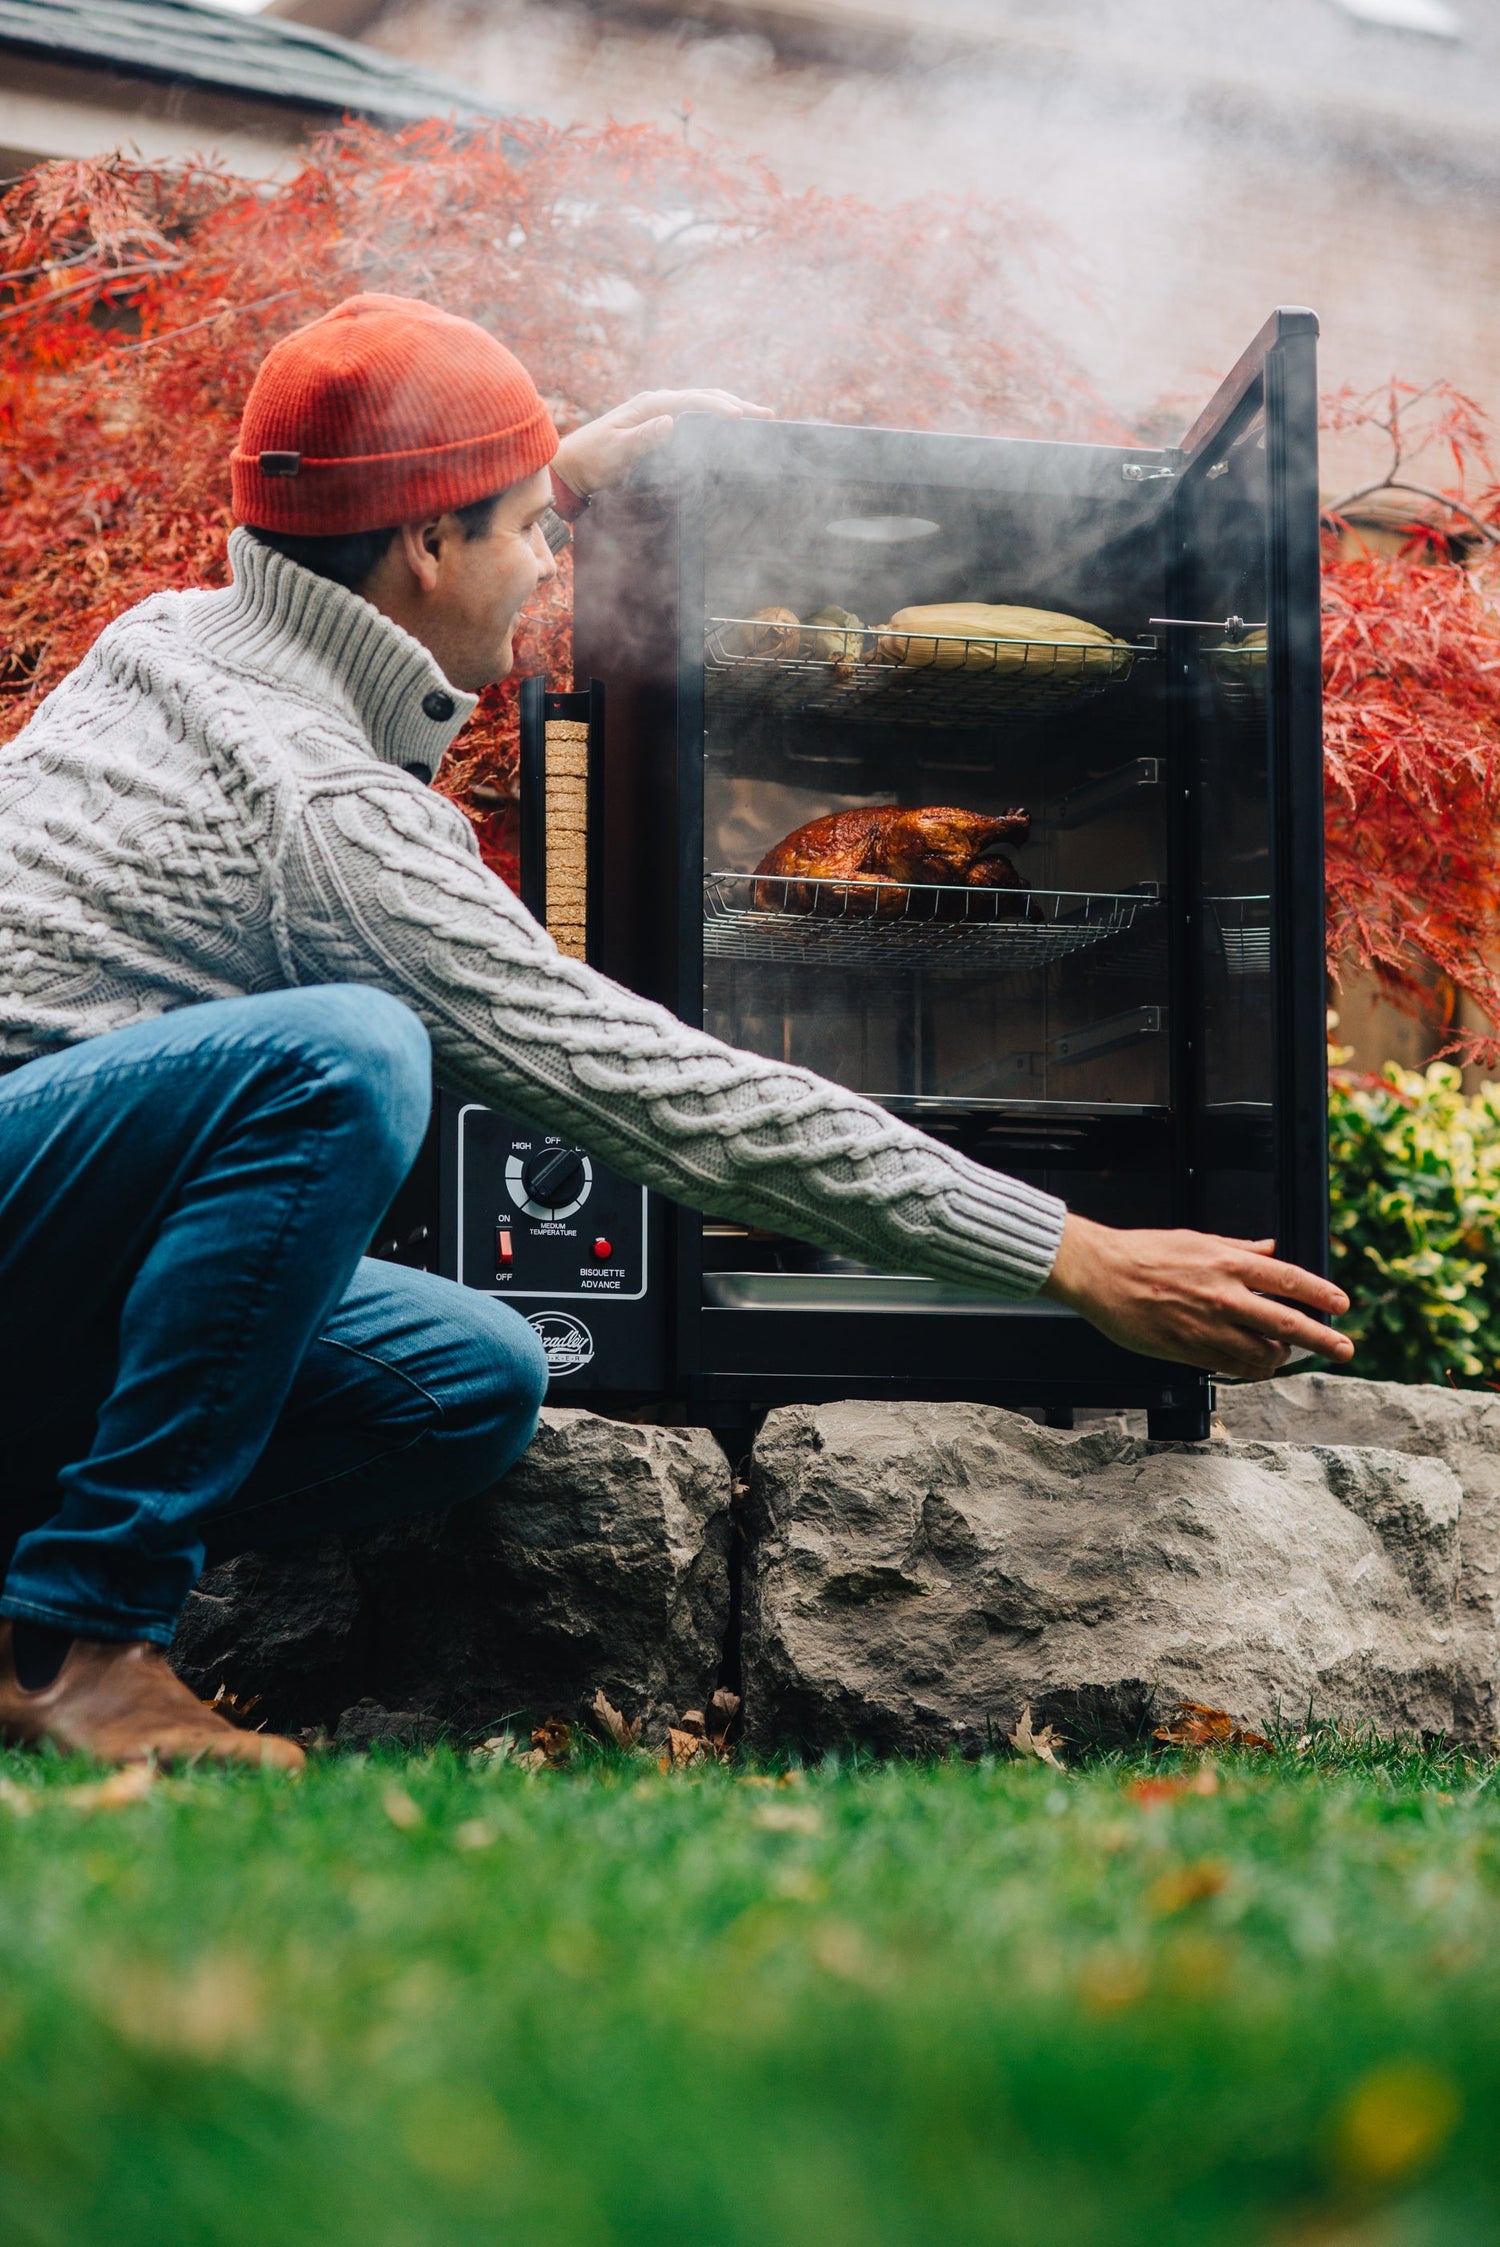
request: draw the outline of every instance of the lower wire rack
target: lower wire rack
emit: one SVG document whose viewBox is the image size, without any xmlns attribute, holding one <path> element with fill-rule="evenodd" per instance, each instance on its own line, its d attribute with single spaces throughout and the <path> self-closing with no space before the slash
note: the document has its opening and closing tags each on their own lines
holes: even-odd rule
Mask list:
<svg viewBox="0 0 1500 2247">
<path fill-rule="evenodd" d="M 954 886 L 758 875 L 721 871 L 705 877 L 705 959 L 861 973 L 920 973 L 951 978 L 1007 976 L 1036 969 L 1121 935 L 1157 908 L 1158 898 L 1146 892 L 976 891 Z"/>
</svg>

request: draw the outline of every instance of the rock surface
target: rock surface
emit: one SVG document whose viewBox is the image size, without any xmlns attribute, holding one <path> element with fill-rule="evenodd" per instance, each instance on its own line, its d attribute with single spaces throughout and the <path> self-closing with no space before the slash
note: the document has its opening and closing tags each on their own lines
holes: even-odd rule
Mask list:
<svg viewBox="0 0 1500 2247">
<path fill-rule="evenodd" d="M 1261 1383 L 1219 1388 L 1217 1415 L 1231 1439 L 1284 1443 L 1384 1447 L 1404 1454 L 1440 1458 L 1455 1472 L 1463 1493 L 1458 1613 L 1461 1626 L 1472 1638 L 1472 1659 L 1487 1677 L 1487 1700 L 1475 1726 L 1486 1738 L 1500 1729 L 1500 1397 L 1490 1392 L 1375 1381 L 1314 1372 Z"/>
<path fill-rule="evenodd" d="M 492 1492 L 444 1515 L 418 1516 L 389 1529 L 240 1557 L 207 1573 L 185 1609 L 172 1654 L 181 1675 L 209 1698 L 222 1682 L 242 1702 L 258 1696 L 257 1718 L 280 1728 L 334 1727 L 354 1741 L 366 1730 L 355 1712 L 362 1701 L 406 1731 L 420 1719 L 491 1728 L 507 1717 L 576 1712 L 600 1686 L 617 1705 L 654 1725 L 706 1700 L 717 1680 L 729 1623 L 730 1474 L 723 1452 L 706 1431 L 625 1425 L 584 1411 L 548 1410 L 526 1456 Z"/>
<path fill-rule="evenodd" d="M 1316 1714 L 1384 1727 L 1492 1739 L 1500 1706 L 1500 1397 L 1311 1374 L 1220 1393 L 1221 1438 L 1204 1447 L 1152 1445 L 1115 1419 L 1069 1435 L 985 1406 L 850 1404 L 774 1412 L 757 1443 L 747 1515 L 743 1678 L 751 1739 L 829 1747 L 856 1739 L 888 1751 L 977 1746 L 1012 1728 L 1023 1704 L 1078 1739 L 1130 1737 L 1179 1697 L 1209 1701 L 1251 1721 Z M 532 1449 L 500 1486 L 467 1506 L 363 1535 L 242 1557 L 208 1574 L 185 1612 L 173 1658 L 207 1698 L 222 1685 L 279 1728 L 323 1727 L 349 1748 L 578 1711 L 597 1689 L 653 1730 L 709 1699 L 730 1643 L 730 1474 L 720 1447 L 703 1431 L 635 1427 L 580 1411 L 547 1411 Z"/>
<path fill-rule="evenodd" d="M 1064 1435 L 992 1407 L 847 1404 L 772 1413 L 757 1445 L 750 1498 L 743 1662 L 747 1728 L 761 1745 L 796 1737 L 815 1749 L 857 1739 L 886 1752 L 981 1746 L 1012 1728 L 1025 1702 L 1075 1740 L 1131 1736 L 1179 1696 L 1210 1702 L 1251 1721 L 1316 1714 L 1394 1729 L 1471 1734 L 1487 1729 L 1489 1682 L 1457 1614 L 1461 1483 L 1444 1460 L 1384 1449 L 1222 1442 L 1199 1448 L 1150 1444 L 1116 1429 Z"/>
</svg>

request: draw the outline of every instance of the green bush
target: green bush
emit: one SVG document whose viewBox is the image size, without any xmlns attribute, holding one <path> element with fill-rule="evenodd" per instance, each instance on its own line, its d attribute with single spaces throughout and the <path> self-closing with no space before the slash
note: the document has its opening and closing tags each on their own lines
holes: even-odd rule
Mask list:
<svg viewBox="0 0 1500 2247">
<path fill-rule="evenodd" d="M 1500 1383 L 1500 1086 L 1488 1085 L 1466 1098 L 1458 1069 L 1436 1062 L 1420 1073 L 1389 1063 L 1378 1078 L 1352 1078 L 1336 1068 L 1330 1074 L 1330 1127 L 1332 1275 L 1351 1297 L 1351 1313 L 1339 1323 L 1358 1345 L 1350 1371 L 1362 1377 L 1466 1385 Z"/>
</svg>

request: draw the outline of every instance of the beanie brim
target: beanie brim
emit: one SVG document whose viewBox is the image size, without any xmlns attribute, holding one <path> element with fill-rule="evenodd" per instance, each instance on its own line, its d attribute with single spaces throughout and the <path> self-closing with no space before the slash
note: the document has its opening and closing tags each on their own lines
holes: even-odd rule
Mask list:
<svg viewBox="0 0 1500 2247">
<path fill-rule="evenodd" d="M 548 466 L 558 449 L 559 437 L 545 405 L 529 419 L 511 427 L 446 445 L 403 452 L 321 459 L 297 455 L 295 471 L 289 474 L 278 457 L 279 472 L 266 473 L 259 455 L 235 451 L 231 459 L 232 502 L 236 519 L 245 526 L 287 535 L 338 536 L 384 529 L 452 511 L 516 485 Z"/>
</svg>

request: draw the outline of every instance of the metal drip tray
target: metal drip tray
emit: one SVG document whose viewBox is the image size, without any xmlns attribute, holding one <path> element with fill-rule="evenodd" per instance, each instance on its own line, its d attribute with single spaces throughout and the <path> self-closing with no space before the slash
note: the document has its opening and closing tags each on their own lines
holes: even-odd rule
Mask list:
<svg viewBox="0 0 1500 2247">
<path fill-rule="evenodd" d="M 705 631 L 705 682 L 710 706 L 886 724 L 942 727 L 1039 717 L 1070 709 L 1128 679 L 1136 659 L 1156 654 L 1156 644 L 1023 641 L 892 633 L 863 628 L 843 631 L 770 624 L 758 619 L 710 618 Z M 805 651 L 828 639 L 843 639 L 847 653 L 837 661 Z"/>
<path fill-rule="evenodd" d="M 719 1308 L 855 1312 L 976 1312 L 988 1315 L 1069 1318 L 1075 1315 L 1064 1306 L 1031 1299 L 1011 1302 L 985 1291 L 913 1276 L 868 1274 L 759 1272 L 708 1272 L 703 1278 L 708 1303 Z"/>
<path fill-rule="evenodd" d="M 1034 970 L 1125 933 L 1157 908 L 1157 897 L 1138 892 L 976 891 L 955 887 L 860 880 L 826 881 L 719 871 L 705 877 L 704 959 L 867 973 L 919 972 L 949 978 L 1008 975 Z"/>
</svg>

